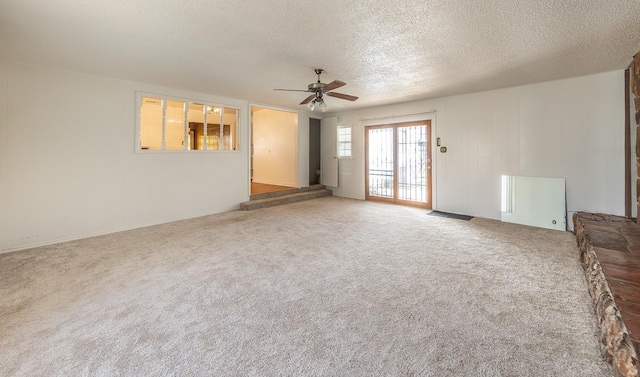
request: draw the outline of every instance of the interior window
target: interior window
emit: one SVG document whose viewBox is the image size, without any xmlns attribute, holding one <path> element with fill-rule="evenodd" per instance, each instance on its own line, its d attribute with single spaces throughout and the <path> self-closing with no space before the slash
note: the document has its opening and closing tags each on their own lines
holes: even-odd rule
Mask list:
<svg viewBox="0 0 640 377">
<path fill-rule="evenodd" d="M 211 106 L 207 106 L 207 113 L 206 122 L 207 126 L 206 141 L 206 150 L 221 150 L 220 145 L 221 133 L 220 128 L 222 113 L 221 107 Z"/>
<path fill-rule="evenodd" d="M 165 119 L 165 140 L 166 150 L 185 150 L 184 141 L 185 105 L 185 103 L 180 101 L 175 101 L 169 100 L 167 103 Z"/>
<path fill-rule="evenodd" d="M 237 150 L 238 109 L 202 102 L 191 102 L 152 96 L 141 95 L 139 111 L 139 150 L 167 150 L 171 151 L 190 150 L 206 150 L 210 151 L 225 150 Z"/>
<path fill-rule="evenodd" d="M 162 114 L 163 100 L 159 98 L 149 97 L 143 96 L 141 100 L 140 113 L 140 149 L 145 150 L 161 150 L 162 142 Z"/>
<path fill-rule="evenodd" d="M 224 150 L 237 150 L 237 133 L 238 113 L 238 109 L 229 108 L 226 107 L 223 109 L 224 113 L 224 128 L 223 132 Z"/>
<path fill-rule="evenodd" d="M 202 128 L 204 123 L 204 110 L 205 106 L 203 104 L 195 103 L 189 103 L 188 122 L 189 127 L 188 138 L 189 150 L 204 150 L 204 132 Z"/>
</svg>

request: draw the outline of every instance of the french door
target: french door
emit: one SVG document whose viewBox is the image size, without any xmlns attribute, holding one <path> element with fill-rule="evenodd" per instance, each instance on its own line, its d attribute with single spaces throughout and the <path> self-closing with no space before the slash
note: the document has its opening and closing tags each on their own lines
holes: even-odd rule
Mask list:
<svg viewBox="0 0 640 377">
<path fill-rule="evenodd" d="M 419 206 L 428 208 L 432 208 L 431 195 L 431 124 L 429 120 L 422 121 L 365 127 L 365 142 L 366 154 L 365 167 L 366 171 L 365 196 L 366 200 L 378 200 Z"/>
</svg>

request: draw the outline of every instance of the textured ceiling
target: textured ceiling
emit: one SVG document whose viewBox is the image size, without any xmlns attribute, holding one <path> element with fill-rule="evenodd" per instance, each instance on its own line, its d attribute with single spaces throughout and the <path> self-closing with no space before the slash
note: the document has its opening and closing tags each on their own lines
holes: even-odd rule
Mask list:
<svg viewBox="0 0 640 377">
<path fill-rule="evenodd" d="M 356 103 L 328 97 L 330 110 L 341 110 L 499 88 L 626 68 L 634 54 L 640 50 L 640 0 L 497 0 L 475 1 L 432 0 L 318 1 L 280 0 L 261 1 L 207 0 L 0 0 L 0 59 L 55 67 L 197 91 L 295 109 L 308 93 L 272 91 L 276 88 L 304 89 L 316 79 L 313 68 L 324 68 L 323 83 L 338 79 L 348 83 L 337 92 L 360 96 Z"/>
</svg>

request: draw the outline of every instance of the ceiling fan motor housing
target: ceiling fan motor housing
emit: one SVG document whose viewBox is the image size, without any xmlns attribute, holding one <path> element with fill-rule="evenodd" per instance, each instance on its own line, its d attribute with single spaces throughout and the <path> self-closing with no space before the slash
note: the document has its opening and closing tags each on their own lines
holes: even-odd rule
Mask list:
<svg viewBox="0 0 640 377">
<path fill-rule="evenodd" d="M 308 89 L 311 91 L 317 91 L 322 90 L 323 87 L 327 85 L 325 83 L 317 82 L 318 83 L 313 83 L 308 85 Z"/>
</svg>

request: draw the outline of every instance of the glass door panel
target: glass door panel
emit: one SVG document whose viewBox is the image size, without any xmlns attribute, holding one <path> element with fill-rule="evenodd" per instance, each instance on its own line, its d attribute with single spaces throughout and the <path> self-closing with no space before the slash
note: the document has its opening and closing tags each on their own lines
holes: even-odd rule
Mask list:
<svg viewBox="0 0 640 377">
<path fill-rule="evenodd" d="M 386 198 L 394 198 L 394 130 L 391 126 L 390 128 L 369 128 L 367 136 L 368 148 L 368 195 Z"/>
<path fill-rule="evenodd" d="M 397 127 L 398 153 L 397 159 L 398 163 L 398 199 L 402 200 L 425 203 L 427 202 L 427 161 L 426 148 L 427 144 L 426 125 L 420 125 L 418 126 Z"/>
<path fill-rule="evenodd" d="M 430 121 L 414 122 L 365 127 L 365 134 L 366 161 L 365 199 L 384 200 L 394 202 L 399 202 L 431 208 L 431 178 Z"/>
</svg>

